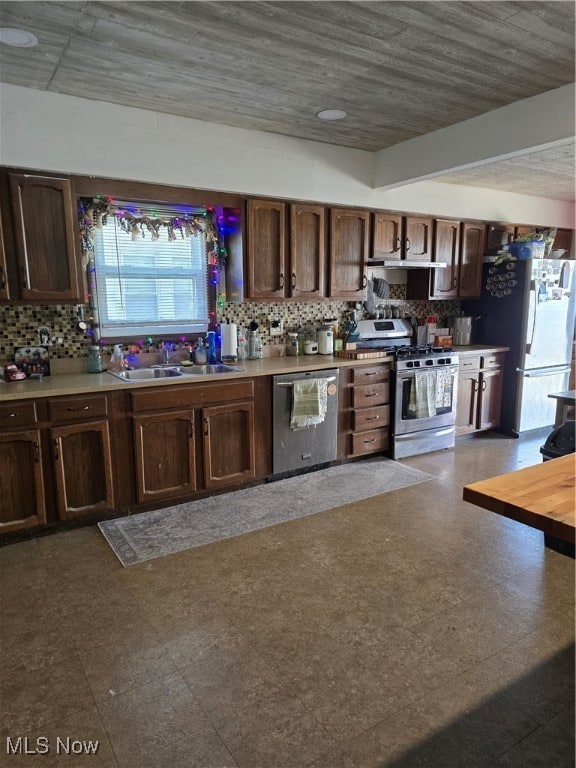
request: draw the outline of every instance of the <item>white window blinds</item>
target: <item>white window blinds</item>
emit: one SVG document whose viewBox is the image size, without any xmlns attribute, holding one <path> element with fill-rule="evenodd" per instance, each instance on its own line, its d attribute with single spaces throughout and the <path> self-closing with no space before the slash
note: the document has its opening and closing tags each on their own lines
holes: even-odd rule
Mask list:
<svg viewBox="0 0 576 768">
<path fill-rule="evenodd" d="M 109 217 L 107 224 L 98 229 L 95 240 L 95 262 L 99 315 L 102 336 L 133 338 L 138 335 L 190 334 L 208 330 L 207 250 L 205 237 L 201 234 L 184 237 L 176 230 L 176 239 L 169 241 L 167 227 L 160 227 L 158 239 L 153 239 L 150 232 L 145 230 L 134 239 L 131 233 L 124 231 L 115 217 Z M 155 208 L 156 216 L 173 216 L 175 211 Z"/>
</svg>

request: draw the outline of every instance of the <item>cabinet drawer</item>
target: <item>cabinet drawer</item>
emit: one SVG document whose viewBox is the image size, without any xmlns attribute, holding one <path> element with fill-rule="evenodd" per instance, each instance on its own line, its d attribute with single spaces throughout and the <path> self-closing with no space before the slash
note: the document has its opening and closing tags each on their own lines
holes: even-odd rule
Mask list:
<svg viewBox="0 0 576 768">
<path fill-rule="evenodd" d="M 353 431 L 358 432 L 372 430 L 376 427 L 381 427 L 389 425 L 390 405 L 383 405 L 372 408 L 366 408 L 354 410 L 352 414 Z"/>
<path fill-rule="evenodd" d="M 388 382 L 352 386 L 352 406 L 355 408 L 362 407 L 366 407 L 385 404 L 389 402 L 389 393 L 390 389 Z"/>
<path fill-rule="evenodd" d="M 355 384 L 359 384 L 389 381 L 390 375 L 390 367 L 387 365 L 372 365 L 353 369 L 352 374 L 352 380 Z"/>
<path fill-rule="evenodd" d="M 93 417 L 103 417 L 107 416 L 107 400 L 105 395 L 90 397 L 67 398 L 59 400 L 50 400 L 48 403 L 50 419 L 53 421 L 73 421 L 83 419 L 89 419 Z"/>
<path fill-rule="evenodd" d="M 383 428 L 352 435 L 352 455 L 376 452 L 386 450 L 389 444 L 389 432 L 388 428 Z"/>
<path fill-rule="evenodd" d="M 478 354 L 478 356 L 459 356 L 459 367 L 460 371 L 479 370 L 481 362 L 481 358 Z"/>
<path fill-rule="evenodd" d="M 20 427 L 35 424 L 37 420 L 36 407 L 34 403 L 19 404 L 15 402 L 11 405 L 6 405 L 0 406 L 0 429 L 6 429 L 12 427 Z"/>
<path fill-rule="evenodd" d="M 498 368 L 503 367 L 504 363 L 505 353 L 495 353 L 482 356 L 482 368 Z"/>
<path fill-rule="evenodd" d="M 242 380 L 218 383 L 202 386 L 183 386 L 179 385 L 160 389 L 138 391 L 131 394 L 132 410 L 136 412 L 160 409 L 179 408 L 191 406 L 198 407 L 211 404 L 232 402 L 237 400 L 252 399 L 254 395 L 254 380 Z"/>
</svg>

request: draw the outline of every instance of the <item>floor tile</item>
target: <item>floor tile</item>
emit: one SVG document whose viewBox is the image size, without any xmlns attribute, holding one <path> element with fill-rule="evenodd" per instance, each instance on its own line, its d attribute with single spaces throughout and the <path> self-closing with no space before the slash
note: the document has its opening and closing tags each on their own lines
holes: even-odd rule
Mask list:
<svg viewBox="0 0 576 768">
<path fill-rule="evenodd" d="M 97 705 L 117 759 L 121 767 L 139 768 L 149 755 L 165 749 L 169 750 L 181 740 L 210 729 L 210 724 L 198 703 L 178 673 L 147 684 Z"/>
</svg>

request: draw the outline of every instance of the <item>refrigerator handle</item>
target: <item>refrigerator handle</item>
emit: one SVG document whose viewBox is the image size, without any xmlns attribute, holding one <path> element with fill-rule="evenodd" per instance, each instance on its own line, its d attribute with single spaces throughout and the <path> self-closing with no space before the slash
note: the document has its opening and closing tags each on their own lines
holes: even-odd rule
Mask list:
<svg viewBox="0 0 576 768">
<path fill-rule="evenodd" d="M 564 366 L 555 366 L 547 368 L 537 369 L 528 369 L 516 368 L 516 372 L 523 374 L 527 378 L 531 378 L 542 377 L 556 374 L 569 372 L 572 368 L 569 364 Z"/>
<path fill-rule="evenodd" d="M 526 354 L 531 354 L 531 350 L 532 346 L 535 336 L 537 317 L 538 307 L 538 296 L 536 284 L 536 280 L 532 280 L 530 288 L 530 297 L 533 301 L 533 307 L 532 326 L 530 336 L 527 342 L 526 347 Z"/>
</svg>

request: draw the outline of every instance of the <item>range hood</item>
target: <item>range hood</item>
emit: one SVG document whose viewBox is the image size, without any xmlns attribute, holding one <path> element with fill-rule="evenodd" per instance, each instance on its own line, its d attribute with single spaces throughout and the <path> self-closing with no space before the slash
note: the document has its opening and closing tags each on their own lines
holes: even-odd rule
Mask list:
<svg viewBox="0 0 576 768">
<path fill-rule="evenodd" d="M 442 262 L 422 261 L 390 260 L 371 260 L 370 263 L 379 266 L 390 269 L 413 269 L 417 268 L 421 269 L 440 268 L 446 268 L 448 265 Z"/>
</svg>

